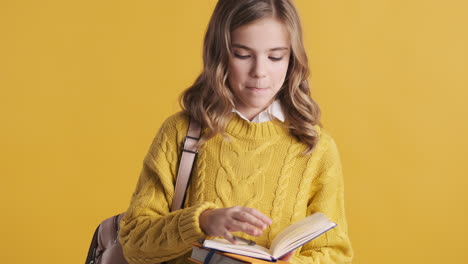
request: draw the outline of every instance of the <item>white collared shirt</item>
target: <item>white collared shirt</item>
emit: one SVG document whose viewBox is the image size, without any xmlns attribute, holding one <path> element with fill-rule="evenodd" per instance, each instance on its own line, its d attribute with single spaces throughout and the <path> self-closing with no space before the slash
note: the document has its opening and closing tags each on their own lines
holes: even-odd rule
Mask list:
<svg viewBox="0 0 468 264">
<path fill-rule="evenodd" d="M 252 119 L 252 121 L 249 120 L 238 111 L 235 108 L 231 111 L 237 113 L 240 117 L 247 121 L 255 123 L 260 123 L 264 122 L 271 121 L 275 118 L 283 122 L 285 121 L 285 118 L 283 110 L 281 104 L 279 100 L 276 100 L 268 106 L 265 110 L 261 112 Z"/>
</svg>

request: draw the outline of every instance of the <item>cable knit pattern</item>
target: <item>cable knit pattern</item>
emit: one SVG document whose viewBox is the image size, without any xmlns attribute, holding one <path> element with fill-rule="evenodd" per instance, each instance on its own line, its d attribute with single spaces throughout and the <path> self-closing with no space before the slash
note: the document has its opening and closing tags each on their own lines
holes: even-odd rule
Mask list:
<svg viewBox="0 0 468 264">
<path fill-rule="evenodd" d="M 302 176 L 300 185 L 301 187 L 297 193 L 296 200 L 300 200 L 307 199 L 315 194 L 318 188 L 318 185 L 311 185 L 312 181 L 314 178 L 314 170 L 318 170 L 314 165 L 315 159 L 310 159 L 304 172 Z M 303 218 L 305 214 L 305 205 L 300 203 L 295 203 L 293 213 L 291 216 L 290 222 L 292 223 L 297 221 Z"/>
<path fill-rule="evenodd" d="M 238 205 L 255 208 L 271 218 L 274 222 L 258 237 L 250 237 L 238 232 L 236 235 L 253 239 L 260 245 L 269 246 L 276 235 L 293 222 L 297 221 L 314 212 L 323 212 L 339 225 L 335 228 L 297 250 L 289 263 L 350 263 L 353 253 L 348 236 L 343 197 L 344 190 L 340 159 L 335 143 L 327 131 L 317 126 L 315 128 L 320 139 L 312 155 L 302 155 L 306 147 L 290 135 L 285 123 L 276 120 L 260 123 L 251 123 L 233 114 L 226 128 L 226 137 L 218 135 L 208 141 L 198 155 L 188 191 L 184 209 L 168 212 L 174 195 L 174 188 L 181 143 L 188 127 L 188 118 L 180 112 L 167 119 L 161 127 L 152 143 L 143 163 L 142 171 L 125 217 L 121 220 L 121 229 L 119 236 L 125 256 L 130 263 L 156 263 L 170 260 L 169 263 L 189 263 L 186 258 L 190 256 L 191 243 L 206 236 L 199 227 L 199 215 L 205 210 Z"/>
<path fill-rule="evenodd" d="M 271 144 L 275 144 L 276 140 L 269 142 L 255 142 L 246 148 L 242 148 L 238 143 L 239 139 L 234 139 L 230 141 L 224 141 L 220 144 L 219 157 L 220 167 L 216 176 L 216 194 L 218 198 L 215 203 L 223 207 L 229 207 L 237 205 L 247 207 L 252 207 L 263 198 L 264 189 L 257 186 L 264 186 L 266 177 L 265 172 L 270 164 L 274 153 L 270 151 L 267 151 Z M 256 162 L 261 159 L 265 162 Z M 230 149 L 227 151 L 222 151 L 222 149 Z"/>
<path fill-rule="evenodd" d="M 290 143 L 287 152 L 287 154 L 283 161 L 282 167 L 280 171 L 280 175 L 278 179 L 275 195 L 272 205 L 272 210 L 271 215 L 280 215 L 283 210 L 284 204 L 284 200 L 287 199 L 289 179 L 292 177 L 292 171 L 294 164 L 294 158 L 297 153 L 293 151 L 297 145 Z M 280 221 L 274 221 L 271 226 L 271 230 L 269 234 L 269 242 L 273 241 L 274 237 L 282 230 Z"/>
<path fill-rule="evenodd" d="M 191 203 L 194 203 L 199 202 L 204 200 L 204 195 L 205 185 L 204 185 L 206 174 L 206 158 L 204 158 L 204 152 L 200 152 L 198 158 L 199 156 L 199 161 L 195 166 L 195 170 L 191 179 L 191 182 L 194 186 L 194 188 L 189 189 L 187 193 L 188 199 L 186 199 L 193 202 Z M 191 193 L 193 189 L 196 193 Z M 189 200 L 192 196 L 193 200 Z"/>
</svg>

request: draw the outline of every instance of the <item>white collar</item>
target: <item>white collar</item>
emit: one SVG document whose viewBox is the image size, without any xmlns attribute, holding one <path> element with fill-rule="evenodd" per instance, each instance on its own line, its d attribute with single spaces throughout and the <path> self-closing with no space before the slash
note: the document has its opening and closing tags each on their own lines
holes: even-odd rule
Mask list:
<svg viewBox="0 0 468 264">
<path fill-rule="evenodd" d="M 245 116 L 234 108 L 233 108 L 232 112 L 233 112 L 237 113 L 240 117 L 247 121 L 254 123 L 260 123 L 264 122 L 271 121 L 275 118 L 283 122 L 285 121 L 285 118 L 283 110 L 281 104 L 279 100 L 276 100 L 272 103 L 268 106 L 268 107 L 253 118 L 252 121 L 248 120 Z"/>
</svg>

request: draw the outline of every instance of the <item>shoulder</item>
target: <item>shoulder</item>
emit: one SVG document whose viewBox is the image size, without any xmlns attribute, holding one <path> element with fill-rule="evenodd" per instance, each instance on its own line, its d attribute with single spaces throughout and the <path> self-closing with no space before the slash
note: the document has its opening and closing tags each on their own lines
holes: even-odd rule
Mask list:
<svg viewBox="0 0 468 264">
<path fill-rule="evenodd" d="M 189 118 L 187 115 L 182 112 L 178 112 L 166 118 L 162 123 L 153 139 L 152 143 L 150 147 L 150 151 L 155 157 L 158 150 L 163 150 L 164 152 L 171 151 L 177 152 L 178 142 L 182 142 L 183 138 L 187 133 Z"/>
<path fill-rule="evenodd" d="M 167 117 L 162 123 L 157 133 L 157 137 L 162 137 L 171 138 L 178 141 L 182 139 L 187 133 L 189 122 L 189 117 L 181 111 Z"/>
<path fill-rule="evenodd" d="M 319 140 L 316 146 L 316 153 L 322 157 L 322 159 L 339 159 L 339 153 L 337 144 L 331 132 L 327 129 L 326 128 L 315 125 L 314 128 L 316 129 Z"/>
<path fill-rule="evenodd" d="M 160 129 L 163 130 L 174 129 L 178 129 L 182 127 L 188 128 L 189 117 L 184 113 L 180 111 L 166 118 L 164 122 L 162 124 Z"/>
<path fill-rule="evenodd" d="M 335 144 L 335 141 L 333 137 L 331 132 L 327 129 L 326 128 L 315 125 L 314 127 L 317 132 L 317 134 L 319 138 L 319 142 L 322 142 L 322 144 Z"/>
</svg>

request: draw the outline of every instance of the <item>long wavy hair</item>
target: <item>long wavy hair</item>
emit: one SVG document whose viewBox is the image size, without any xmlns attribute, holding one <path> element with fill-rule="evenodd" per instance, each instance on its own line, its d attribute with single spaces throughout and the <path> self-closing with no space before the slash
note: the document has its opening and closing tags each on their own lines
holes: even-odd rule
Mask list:
<svg viewBox="0 0 468 264">
<path fill-rule="evenodd" d="M 203 57 L 203 70 L 192 86 L 186 89 L 180 96 L 180 104 L 184 113 L 199 121 L 205 130 L 199 144 L 201 146 L 218 133 L 224 135 L 225 129 L 230 119 L 235 100 L 234 96 L 227 83 L 228 72 L 227 68 L 231 51 L 231 33 L 236 29 L 260 19 L 272 17 L 282 22 L 289 31 L 291 43 L 291 54 L 285 81 L 276 96 L 280 101 L 286 116 L 286 123 L 291 134 L 307 146 L 305 154 L 311 154 L 318 140 L 318 136 L 313 126 L 317 125 L 322 126 L 320 122 L 321 111 L 318 105 L 310 96 L 308 79 L 310 72 L 308 64 L 308 60 L 303 43 L 302 29 L 298 13 L 291 0 L 219 0 L 212 15 L 204 38 Z"/>
</svg>

